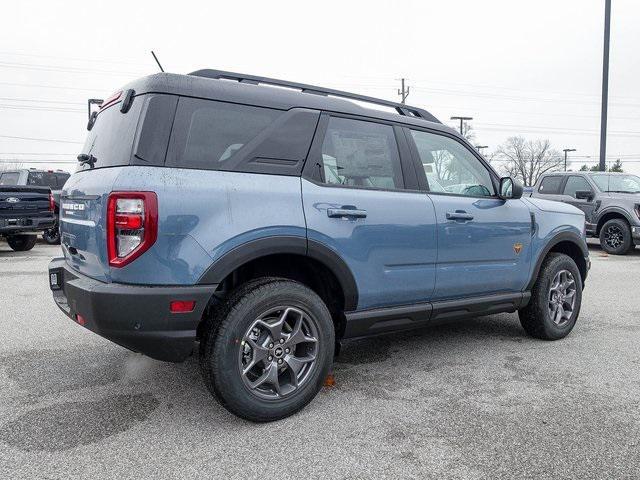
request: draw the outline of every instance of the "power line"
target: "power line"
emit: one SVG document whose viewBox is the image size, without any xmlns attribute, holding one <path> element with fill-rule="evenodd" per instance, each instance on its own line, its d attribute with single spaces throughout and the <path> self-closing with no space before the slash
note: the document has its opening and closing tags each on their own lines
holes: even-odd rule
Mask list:
<svg viewBox="0 0 640 480">
<path fill-rule="evenodd" d="M 2 152 L 0 155 L 31 155 L 52 156 L 77 156 L 77 153 L 52 153 L 30 152 Z"/>
<path fill-rule="evenodd" d="M 50 59 L 63 60 L 82 61 L 92 63 L 107 63 L 116 64 L 131 65 L 131 66 L 140 64 L 140 62 L 133 62 L 133 57 L 131 62 L 125 62 L 121 60 L 106 59 L 102 58 L 73 57 L 59 56 L 36 54 L 18 53 L 14 52 L 0 51 L 0 55 L 19 56 L 23 57 L 44 58 Z"/>
<path fill-rule="evenodd" d="M 30 137 L 14 136 L 4 135 L 0 135 L 0 138 L 4 138 L 35 141 L 50 142 L 56 143 L 77 144 L 82 144 L 85 142 L 81 142 L 66 140 L 54 139 L 40 138 Z"/>
<path fill-rule="evenodd" d="M 105 91 L 110 89 L 94 88 L 93 89 L 67 86 L 48 85 L 42 84 L 19 83 L 11 82 L 0 82 L 0 85 L 12 86 L 32 88 L 43 88 L 58 89 L 67 90 L 86 91 L 90 92 L 101 91 Z"/>
<path fill-rule="evenodd" d="M 79 105 L 85 106 L 85 103 L 81 102 L 76 102 L 62 101 L 31 98 L 2 97 L 0 96 L 0 100 L 7 101 L 25 102 L 46 103 L 60 104 Z"/>
<path fill-rule="evenodd" d="M 25 69 L 30 70 L 47 71 L 65 73 L 78 73 L 101 74 L 124 76 L 127 75 L 142 75 L 145 73 L 137 72 L 131 72 L 107 70 L 89 68 L 75 67 L 63 67 L 55 65 L 32 64 L 28 63 L 10 62 L 6 62 L 0 61 L 0 68 Z"/>
</svg>

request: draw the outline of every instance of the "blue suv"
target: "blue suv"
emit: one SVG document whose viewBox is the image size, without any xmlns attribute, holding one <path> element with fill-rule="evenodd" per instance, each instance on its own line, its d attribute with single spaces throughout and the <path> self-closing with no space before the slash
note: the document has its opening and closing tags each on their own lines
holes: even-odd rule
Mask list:
<svg viewBox="0 0 640 480">
<path fill-rule="evenodd" d="M 91 116 L 78 170 L 65 184 L 60 203 L 62 257 L 51 261 L 48 277 L 56 304 L 75 322 L 124 347 L 159 360 L 179 362 L 198 350 L 204 382 L 228 410 L 251 421 L 271 421 L 291 415 L 310 402 L 322 386 L 341 341 L 500 312 L 518 312 L 525 331 L 534 337 L 550 340 L 564 338 L 576 324 L 589 263 L 583 212 L 568 204 L 522 197 L 522 187 L 511 178 L 501 178 L 467 141 L 423 109 L 320 87 L 214 70 L 200 70 L 189 75 L 157 74 L 133 82 L 103 102 L 99 112 Z"/>
</svg>

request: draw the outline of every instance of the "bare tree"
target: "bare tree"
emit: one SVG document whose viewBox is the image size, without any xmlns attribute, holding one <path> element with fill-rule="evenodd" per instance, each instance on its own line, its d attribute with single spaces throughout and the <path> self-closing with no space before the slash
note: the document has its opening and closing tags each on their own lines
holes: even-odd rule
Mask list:
<svg viewBox="0 0 640 480">
<path fill-rule="evenodd" d="M 506 173 L 514 177 L 522 180 L 526 186 L 532 186 L 543 173 L 560 170 L 564 163 L 562 155 L 556 150 L 552 148 L 549 140 L 525 140 L 525 138 L 520 136 L 508 138 L 506 142 L 499 147 L 496 151 L 495 159 L 501 161 L 505 162 L 504 169 Z"/>
<path fill-rule="evenodd" d="M 467 122 L 463 123 L 462 131 L 462 135 L 465 139 L 471 143 L 475 140 L 476 136 L 475 132 L 471 124 Z"/>
</svg>

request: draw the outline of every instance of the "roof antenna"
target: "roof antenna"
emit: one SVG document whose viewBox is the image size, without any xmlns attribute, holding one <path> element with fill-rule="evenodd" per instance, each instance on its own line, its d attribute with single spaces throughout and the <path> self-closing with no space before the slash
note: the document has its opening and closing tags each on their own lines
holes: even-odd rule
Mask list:
<svg viewBox="0 0 640 480">
<path fill-rule="evenodd" d="M 164 70 L 159 61 L 157 57 L 153 51 L 152 49 L 151 53 L 153 57 L 161 71 L 162 72 L 164 73 Z"/>
</svg>

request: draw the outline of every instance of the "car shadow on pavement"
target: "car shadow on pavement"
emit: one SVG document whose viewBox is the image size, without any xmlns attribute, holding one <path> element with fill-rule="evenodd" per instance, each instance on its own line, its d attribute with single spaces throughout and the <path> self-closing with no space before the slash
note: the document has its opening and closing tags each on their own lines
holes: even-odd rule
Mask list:
<svg viewBox="0 0 640 480">
<path fill-rule="evenodd" d="M 640 246 L 635 246 L 637 247 L 631 249 L 626 255 L 613 255 L 609 254 L 603 250 L 598 241 L 590 239 L 588 242 L 588 247 L 591 255 L 603 257 L 615 257 L 620 258 L 629 257 L 633 257 L 635 258 L 640 257 Z"/>
</svg>

